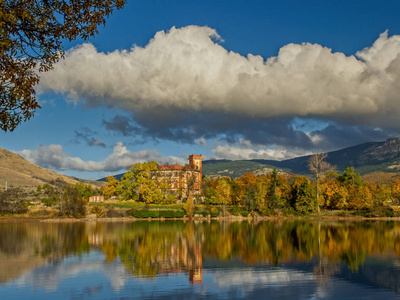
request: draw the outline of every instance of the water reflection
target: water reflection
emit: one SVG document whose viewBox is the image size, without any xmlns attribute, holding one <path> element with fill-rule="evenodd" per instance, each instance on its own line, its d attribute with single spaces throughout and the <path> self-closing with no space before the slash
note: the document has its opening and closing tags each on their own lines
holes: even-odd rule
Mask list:
<svg viewBox="0 0 400 300">
<path fill-rule="evenodd" d="M 107 298 L 118 297 L 132 297 L 159 298 L 175 296 L 202 298 L 265 298 L 267 294 L 271 298 L 301 298 L 329 299 L 364 296 L 398 298 L 400 290 L 400 223 L 396 222 L 261 222 L 257 223 L 241 222 L 143 222 L 129 223 L 24 223 L 0 224 L 0 296 L 17 296 L 28 289 L 41 290 L 61 298 L 79 298 L 100 295 Z M 69 290 L 63 297 L 60 292 Z"/>
</svg>

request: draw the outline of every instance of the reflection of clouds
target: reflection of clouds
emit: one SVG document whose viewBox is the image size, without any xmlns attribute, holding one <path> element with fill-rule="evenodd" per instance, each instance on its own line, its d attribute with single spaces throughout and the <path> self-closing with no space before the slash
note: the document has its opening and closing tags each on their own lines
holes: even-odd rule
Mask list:
<svg viewBox="0 0 400 300">
<path fill-rule="evenodd" d="M 65 259 L 61 264 L 48 264 L 30 271 L 24 274 L 14 282 L 20 287 L 29 285 L 35 288 L 42 287 L 49 291 L 53 291 L 58 290 L 59 282 L 67 279 L 81 276 L 84 274 L 96 273 L 107 276 L 109 279 L 112 287 L 114 291 L 120 291 L 124 286 L 128 278 L 123 265 L 118 263 L 108 264 L 104 264 L 104 261 L 100 260 L 90 260 L 79 258 L 73 258 L 69 259 Z"/>
<path fill-rule="evenodd" d="M 254 298 L 262 297 L 262 292 L 260 295 L 260 291 L 268 291 L 272 296 L 277 290 L 281 290 L 285 289 L 285 292 L 278 292 L 282 298 L 291 299 L 299 295 L 311 295 L 315 287 L 315 281 L 312 274 L 294 270 L 282 269 L 266 269 L 260 270 L 246 269 L 244 270 L 228 270 L 218 271 L 214 273 L 214 280 L 217 286 L 217 290 L 225 290 L 227 294 L 234 298 L 250 298 L 250 294 Z M 235 297 L 232 296 L 234 293 Z"/>
<path fill-rule="evenodd" d="M 224 287 L 234 285 L 244 285 L 247 289 L 251 289 L 260 284 L 267 285 L 286 285 L 289 283 L 300 281 L 314 281 L 313 275 L 297 271 L 281 270 L 258 271 L 248 270 L 240 271 L 233 274 L 227 274 L 226 275 L 227 271 L 217 272 L 216 275 L 217 279 L 216 281 L 220 287 Z"/>
<path fill-rule="evenodd" d="M 23 288 L 31 287 L 34 293 L 43 289 L 47 290 L 43 297 L 49 298 L 49 292 L 53 292 L 56 299 L 84 299 L 88 298 L 103 299 L 115 298 L 158 299 L 214 299 L 218 298 L 231 299 L 365 299 L 397 299 L 399 295 L 388 290 L 373 288 L 369 286 L 336 277 L 328 278 L 329 284 L 320 286 L 313 273 L 284 267 L 277 269 L 269 267 L 255 267 L 220 269 L 208 268 L 203 269 L 203 285 L 193 285 L 189 283 L 188 274 L 180 273 L 171 275 L 163 274 L 149 280 L 140 279 L 126 272 L 123 265 L 117 261 L 111 264 L 105 264 L 102 256 L 94 252 L 80 258 L 68 258 L 57 264 L 49 264 L 26 273 L 15 282 L 17 289 L 21 289 L 21 295 L 27 291 Z M 108 286 L 109 281 L 113 290 Z M 0 299 L 2 294 L 0 289 Z"/>
<path fill-rule="evenodd" d="M 367 285 L 349 281 L 335 277 L 326 278 L 329 283 L 322 286 L 319 285 L 314 274 L 307 272 L 283 268 L 281 269 L 235 269 L 211 271 L 211 277 L 207 283 L 214 284 L 213 288 L 208 284 L 206 288 L 202 290 L 203 295 L 216 293 L 218 295 L 224 294 L 230 299 L 353 299 L 372 299 L 399 299 L 399 295 L 389 290 L 379 289 L 374 289 Z M 209 276 L 208 272 L 204 271 L 204 277 Z"/>
</svg>

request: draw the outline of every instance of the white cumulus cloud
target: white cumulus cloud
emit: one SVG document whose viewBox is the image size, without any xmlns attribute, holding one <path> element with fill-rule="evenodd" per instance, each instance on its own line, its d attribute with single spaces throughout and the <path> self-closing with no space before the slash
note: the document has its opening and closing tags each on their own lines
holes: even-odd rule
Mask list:
<svg viewBox="0 0 400 300">
<path fill-rule="evenodd" d="M 155 161 L 161 164 L 166 163 L 179 163 L 183 164 L 187 161 L 184 161 L 180 158 L 172 156 L 164 156 L 155 150 L 146 150 L 135 152 L 129 151 L 120 141 L 114 145 L 112 153 L 102 161 L 85 161 L 78 157 L 74 157 L 64 152 L 62 146 L 60 145 L 39 146 L 34 150 L 23 150 L 18 153 L 31 162 L 40 166 L 51 169 L 61 171 L 67 170 L 80 171 L 90 171 L 88 172 L 101 171 L 110 172 L 117 171 L 124 169 L 136 163 L 141 162 Z"/>
<path fill-rule="evenodd" d="M 214 149 L 212 150 L 212 154 L 213 158 L 217 159 L 240 160 L 264 159 L 267 160 L 278 160 L 278 161 L 292 158 L 305 155 L 311 154 L 311 152 L 306 151 L 299 149 L 294 149 L 279 147 L 272 149 L 268 149 L 267 147 L 258 145 L 252 145 L 250 141 L 245 140 L 241 140 L 237 145 L 219 145 Z"/>
<path fill-rule="evenodd" d="M 167 32 L 161 31 L 144 47 L 134 47 L 129 50 L 100 53 L 92 44 L 84 44 L 67 52 L 66 59 L 59 62 L 52 71 L 42 74 L 39 92 L 51 91 L 64 93 L 76 101 L 85 100 L 88 105 L 118 107 L 132 112 L 139 119 L 142 114 L 157 121 L 159 108 L 165 111 L 216 112 L 268 119 L 273 117 L 314 116 L 355 124 L 362 124 L 385 127 L 399 127 L 398 117 L 400 110 L 398 103 L 400 67 L 400 36 L 388 36 L 387 32 L 382 33 L 372 46 L 357 52 L 355 56 L 347 56 L 342 53 L 333 53 L 330 49 L 317 44 L 289 44 L 282 47 L 276 57 L 265 58 L 250 54 L 246 56 L 228 51 L 215 41 L 219 38 L 217 31 L 208 27 L 188 26 L 181 28 L 172 28 Z"/>
</svg>

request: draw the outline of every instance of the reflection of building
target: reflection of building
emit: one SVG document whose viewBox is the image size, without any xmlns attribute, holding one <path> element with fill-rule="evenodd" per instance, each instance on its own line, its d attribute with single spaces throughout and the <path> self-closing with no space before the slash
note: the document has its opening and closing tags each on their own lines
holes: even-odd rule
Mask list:
<svg viewBox="0 0 400 300">
<path fill-rule="evenodd" d="M 88 240 L 89 244 L 95 246 L 99 246 L 103 244 L 103 236 L 97 233 L 96 233 L 92 232 L 94 233 L 88 235 Z"/>
<path fill-rule="evenodd" d="M 134 231 L 128 230 L 124 237 L 115 234 L 113 224 L 109 224 L 105 225 L 97 222 L 88 222 L 85 224 L 87 237 L 90 247 L 97 248 L 105 254 L 106 261 L 110 262 L 117 258 L 121 253 L 130 253 L 130 258 L 120 260 L 128 267 L 129 271 L 137 276 L 138 274 L 144 277 L 153 276 L 156 274 L 175 274 L 184 272 L 189 275 L 189 283 L 196 284 L 202 283 L 202 236 L 194 234 L 193 228 L 189 228 L 191 234 L 180 232 L 166 238 L 165 234 L 170 231 L 157 232 L 144 230 Z"/>
<path fill-rule="evenodd" d="M 202 164 L 202 155 L 195 155 L 193 154 L 189 156 L 189 164 L 184 166 L 176 165 L 160 165 L 156 174 L 157 179 L 160 183 L 164 180 L 170 186 L 168 190 L 175 192 L 184 196 L 187 192 L 195 194 L 201 194 Z"/>
<path fill-rule="evenodd" d="M 202 246 L 201 242 L 197 244 L 197 245 L 193 250 L 193 259 L 188 264 L 190 269 L 189 270 L 189 279 L 190 283 L 195 284 L 202 283 Z"/>
<path fill-rule="evenodd" d="M 202 243 L 199 241 L 195 241 L 190 244 L 186 237 L 182 237 L 182 239 L 176 243 L 167 246 L 167 250 L 168 255 L 159 255 L 155 260 L 157 264 L 158 268 L 157 273 L 161 274 L 172 273 L 178 273 L 184 271 L 189 272 L 189 282 L 193 284 L 197 284 L 202 283 Z"/>
</svg>

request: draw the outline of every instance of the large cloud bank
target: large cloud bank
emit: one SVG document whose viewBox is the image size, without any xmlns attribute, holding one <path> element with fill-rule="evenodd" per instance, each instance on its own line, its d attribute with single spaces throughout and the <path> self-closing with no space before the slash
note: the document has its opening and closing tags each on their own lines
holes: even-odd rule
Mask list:
<svg viewBox="0 0 400 300">
<path fill-rule="evenodd" d="M 220 38 L 215 30 L 208 27 L 189 26 L 177 29 L 173 27 L 167 32 L 161 31 L 144 47 L 134 47 L 128 51 L 116 51 L 109 53 L 99 53 L 92 44 L 84 44 L 67 52 L 66 59 L 58 63 L 52 71 L 42 75 L 39 92 L 51 91 L 63 93 L 76 101 L 84 101 L 87 105 L 120 108 L 132 114 L 134 123 L 125 128 L 141 129 L 143 134 L 174 140 L 179 140 L 214 137 L 221 133 L 230 136 L 236 134 L 255 143 L 271 143 L 315 147 L 312 137 L 287 127 L 293 117 L 311 118 L 348 126 L 362 126 L 361 131 L 366 132 L 379 128 L 398 131 L 400 127 L 398 120 L 400 109 L 399 101 L 400 89 L 400 36 L 388 36 L 387 32 L 382 33 L 372 46 L 359 51 L 353 56 L 347 56 L 342 53 L 333 53 L 330 49 L 317 44 L 289 44 L 282 47 L 276 57 L 265 58 L 250 54 L 246 57 L 226 50 L 217 42 Z M 113 120 L 103 123 L 111 128 Z M 278 118 L 282 124 L 277 132 Z"/>
<path fill-rule="evenodd" d="M 120 142 L 114 144 L 113 153 L 101 161 L 85 161 L 78 157 L 74 157 L 64 152 L 62 146 L 60 145 L 39 146 L 34 150 L 24 150 L 17 152 L 30 162 L 46 168 L 57 170 L 68 170 L 93 172 L 97 171 L 114 172 L 131 166 L 139 162 L 155 161 L 161 164 L 166 163 L 177 163 L 184 164 L 185 162 L 180 158 L 172 156 L 165 157 L 155 150 L 147 150 L 136 152 L 131 152 Z"/>
</svg>

